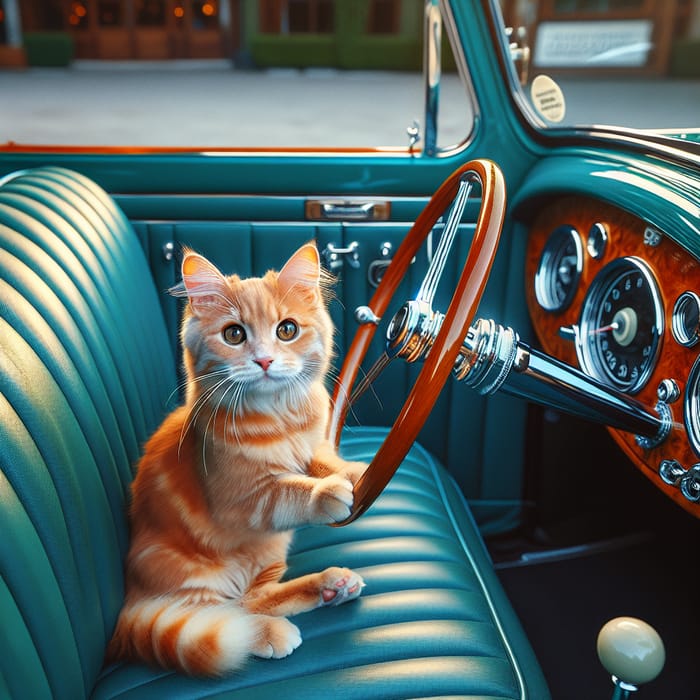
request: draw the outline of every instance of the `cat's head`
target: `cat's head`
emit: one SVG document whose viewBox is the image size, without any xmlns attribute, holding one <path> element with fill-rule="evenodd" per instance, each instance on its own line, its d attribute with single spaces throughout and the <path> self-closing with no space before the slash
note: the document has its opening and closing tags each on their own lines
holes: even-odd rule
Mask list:
<svg viewBox="0 0 700 700">
<path fill-rule="evenodd" d="M 333 327 L 327 309 L 327 283 L 320 265 L 318 252 L 314 244 L 306 244 L 294 253 L 279 272 L 270 271 L 260 278 L 242 279 L 236 275 L 225 276 L 206 258 L 189 250 L 185 251 L 182 263 L 182 285 L 189 301 L 183 321 L 182 340 L 189 383 L 187 399 L 211 389 L 213 402 L 222 399 L 227 405 L 237 391 L 244 400 L 268 399 L 275 396 L 302 399 L 312 384 L 325 376 L 331 357 Z"/>
</svg>

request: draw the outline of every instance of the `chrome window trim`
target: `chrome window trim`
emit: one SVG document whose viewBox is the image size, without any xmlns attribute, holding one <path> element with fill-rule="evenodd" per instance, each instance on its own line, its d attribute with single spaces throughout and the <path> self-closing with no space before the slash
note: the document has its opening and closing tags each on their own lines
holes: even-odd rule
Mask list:
<svg viewBox="0 0 700 700">
<path fill-rule="evenodd" d="M 471 106 L 473 118 L 469 130 L 462 142 L 438 148 L 435 156 L 436 158 L 452 156 L 464 150 L 474 141 L 476 134 L 476 125 L 482 121 L 480 107 L 474 87 L 462 44 L 449 0 L 440 0 L 440 9 L 443 21 L 443 28 L 450 44 L 459 78 L 466 92 L 466 97 Z"/>
</svg>

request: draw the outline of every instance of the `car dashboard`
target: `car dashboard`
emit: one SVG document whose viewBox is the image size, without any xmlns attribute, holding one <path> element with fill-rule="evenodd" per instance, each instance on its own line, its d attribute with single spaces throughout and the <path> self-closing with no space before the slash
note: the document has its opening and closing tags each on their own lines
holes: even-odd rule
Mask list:
<svg viewBox="0 0 700 700">
<path fill-rule="evenodd" d="M 585 374 L 641 403 L 648 410 L 664 411 L 670 421 L 670 433 L 658 446 L 630 433 L 610 428 L 613 438 L 635 465 L 676 503 L 693 514 L 700 515 L 700 293 L 700 261 L 671 238 L 637 216 L 593 197 L 564 195 L 549 201 L 538 213 L 530 225 L 525 264 L 527 306 L 537 336 L 545 353 L 582 370 Z"/>
</svg>

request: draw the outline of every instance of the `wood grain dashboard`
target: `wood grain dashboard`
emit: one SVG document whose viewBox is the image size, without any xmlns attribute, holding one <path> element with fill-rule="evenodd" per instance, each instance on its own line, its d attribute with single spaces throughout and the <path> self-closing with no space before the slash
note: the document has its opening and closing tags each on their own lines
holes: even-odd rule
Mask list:
<svg viewBox="0 0 700 700">
<path fill-rule="evenodd" d="M 663 460 L 676 460 L 685 470 L 700 462 L 700 455 L 693 448 L 684 424 L 685 395 L 691 369 L 700 356 L 700 343 L 687 346 L 680 344 L 672 331 L 674 308 L 679 297 L 685 292 L 700 293 L 700 262 L 680 246 L 640 219 L 616 207 L 594 199 L 575 196 L 556 199 L 544 207 L 534 220 L 529 233 L 526 261 L 526 298 L 533 325 L 543 351 L 575 367 L 582 368 L 571 328 L 578 333 L 582 322 L 582 310 L 592 284 L 599 287 L 607 265 L 621 258 L 640 259 L 655 281 L 660 295 L 663 328 L 658 340 L 658 353 L 644 385 L 634 392 L 634 398 L 653 411 L 658 401 L 657 390 L 662 380 L 673 379 L 679 391 L 679 398 L 669 402 L 673 423 L 669 436 L 657 447 L 650 449 L 640 447 L 632 434 L 609 428 L 614 439 L 633 462 L 654 484 L 690 513 L 700 518 L 700 503 L 691 501 L 681 491 L 678 484 L 667 484 L 658 474 Z M 536 292 L 536 277 L 547 245 L 555 231 L 563 226 L 579 236 L 580 276 L 577 283 L 571 283 L 568 292 L 560 308 L 546 310 L 542 303 L 542 292 Z M 608 235 L 603 245 L 600 236 L 588 246 L 589 233 L 594 227 Z M 563 278 L 569 282 L 569 273 Z"/>
</svg>

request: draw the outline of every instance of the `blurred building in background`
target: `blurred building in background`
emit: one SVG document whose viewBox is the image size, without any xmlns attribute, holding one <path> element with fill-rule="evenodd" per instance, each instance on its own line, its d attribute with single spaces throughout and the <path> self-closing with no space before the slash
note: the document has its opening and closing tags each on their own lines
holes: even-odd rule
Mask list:
<svg viewBox="0 0 700 700">
<path fill-rule="evenodd" d="M 292 66 L 296 67 L 325 66 L 338 68 L 415 70 L 420 67 L 424 0 L 0 0 L 0 66 L 64 65 L 75 59 L 120 60 L 159 60 L 225 58 L 245 67 Z M 527 46 L 532 67 L 546 70 L 601 72 L 619 71 L 700 76 L 700 0 L 499 0 L 507 26 L 513 27 L 513 41 Z"/>
</svg>

